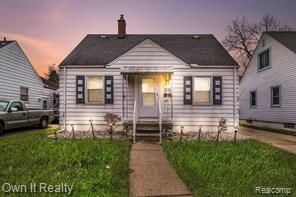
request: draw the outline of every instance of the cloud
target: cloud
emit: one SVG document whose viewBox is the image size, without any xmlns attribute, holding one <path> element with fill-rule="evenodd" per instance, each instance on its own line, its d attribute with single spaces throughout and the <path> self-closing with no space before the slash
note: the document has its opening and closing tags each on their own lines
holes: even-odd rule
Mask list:
<svg viewBox="0 0 296 197">
<path fill-rule="evenodd" d="M 43 76 L 44 76 L 44 74 L 47 70 L 48 65 L 55 64 L 59 64 L 61 61 L 66 55 L 66 50 L 62 48 L 57 44 L 47 39 L 43 39 L 29 36 L 27 35 L 15 33 L 1 32 L 0 31 L 0 35 L 4 35 L 7 39 L 8 40 L 16 40 L 20 45 L 38 73 Z"/>
</svg>

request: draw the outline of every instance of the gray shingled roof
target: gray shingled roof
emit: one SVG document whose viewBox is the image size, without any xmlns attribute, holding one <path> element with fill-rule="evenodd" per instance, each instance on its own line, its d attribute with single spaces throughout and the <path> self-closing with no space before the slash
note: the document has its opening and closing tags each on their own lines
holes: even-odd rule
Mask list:
<svg viewBox="0 0 296 197">
<path fill-rule="evenodd" d="M 108 38 L 101 38 L 101 35 L 96 35 L 92 34 L 86 36 L 70 54 L 64 59 L 60 65 L 105 65 L 146 39 L 150 39 L 176 56 L 188 64 L 209 65 L 232 65 L 236 66 L 237 64 L 233 59 L 213 35 L 198 35 L 199 39 L 193 39 L 193 35 L 128 35 L 122 39 L 118 39 L 116 35 L 104 35 Z"/>
<path fill-rule="evenodd" d="M 43 83 L 46 88 L 51 88 L 49 89 L 57 90 L 59 88 L 59 84 L 57 84 L 51 81 L 40 76 L 39 76 Z"/>
<path fill-rule="evenodd" d="M 282 44 L 295 53 L 296 53 L 296 31 L 273 31 L 269 32 L 264 32 L 266 33 L 275 39 Z"/>
</svg>

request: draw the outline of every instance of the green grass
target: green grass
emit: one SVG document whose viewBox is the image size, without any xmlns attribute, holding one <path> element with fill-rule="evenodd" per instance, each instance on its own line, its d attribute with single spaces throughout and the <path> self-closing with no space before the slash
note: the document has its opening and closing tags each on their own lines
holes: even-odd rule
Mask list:
<svg viewBox="0 0 296 197">
<path fill-rule="evenodd" d="M 195 196 L 253 196 L 260 195 L 255 192 L 255 187 L 263 186 L 266 187 L 287 187 L 291 189 L 292 196 L 296 196 L 296 155 L 285 152 L 264 144 L 259 143 L 252 140 L 248 140 L 237 143 L 229 142 L 199 142 L 195 141 L 185 142 L 165 142 L 163 146 L 169 160 L 179 175 L 190 189 Z"/>
<path fill-rule="evenodd" d="M 45 183 L 55 185 L 62 183 L 66 183 L 73 186 L 73 191 L 71 196 L 128 196 L 128 163 L 129 159 L 130 143 L 124 140 L 94 140 L 90 139 L 76 140 L 54 140 L 46 138 L 48 133 L 52 133 L 52 128 L 45 130 L 37 130 L 20 134 L 14 134 L 10 136 L 0 137 L 0 196 L 3 196 L 4 194 L 1 188 L 4 183 L 29 185 L 31 182 L 36 183 Z M 19 194 L 9 193 L 10 195 L 32 196 L 32 193 L 27 192 Z M 39 196 L 47 196 L 50 194 L 44 193 L 35 193 Z M 51 195 L 61 196 L 61 194 L 55 193 L 51 193 Z"/>
</svg>

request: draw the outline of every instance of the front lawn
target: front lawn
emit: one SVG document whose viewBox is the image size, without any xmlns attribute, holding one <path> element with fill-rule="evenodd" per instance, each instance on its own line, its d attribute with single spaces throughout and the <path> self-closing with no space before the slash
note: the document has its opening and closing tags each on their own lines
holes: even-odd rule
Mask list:
<svg viewBox="0 0 296 197">
<path fill-rule="evenodd" d="M 32 196 L 34 191 L 30 187 L 30 183 L 37 183 L 37 196 L 46 196 L 50 195 L 43 190 L 39 193 L 38 186 L 42 183 L 53 185 L 57 188 L 61 184 L 73 185 L 72 196 L 128 196 L 128 167 L 130 143 L 124 140 L 94 140 L 90 139 L 76 140 L 54 140 L 46 138 L 50 129 L 30 132 L 8 136 L 0 137 L 0 184 L 1 188 L 5 182 L 13 185 L 27 185 L 27 191 L 22 191 L 21 195 Z M 59 196 L 61 194 L 52 192 L 50 196 L 54 195 Z M 3 196 L 3 189 L 0 188 L 0 196 Z M 4 185 L 8 190 L 8 184 Z M 10 195 L 17 194 L 11 192 Z"/>
<path fill-rule="evenodd" d="M 255 191 L 256 187 L 279 187 L 290 188 L 291 195 L 296 197 L 296 155 L 285 152 L 264 144 L 259 143 L 252 140 L 248 140 L 237 143 L 229 142 L 199 142 L 195 141 L 181 142 L 165 142 L 163 146 L 169 160 L 179 175 L 194 194 L 196 196 L 255 196 L 258 194 Z"/>
</svg>

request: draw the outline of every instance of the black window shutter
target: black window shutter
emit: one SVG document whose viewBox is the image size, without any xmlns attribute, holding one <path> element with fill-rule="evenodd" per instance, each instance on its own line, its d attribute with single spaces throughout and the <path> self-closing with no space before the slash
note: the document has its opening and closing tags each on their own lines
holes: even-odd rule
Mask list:
<svg viewBox="0 0 296 197">
<path fill-rule="evenodd" d="M 85 76 L 76 76 L 76 102 L 77 104 L 81 104 L 85 103 Z"/>
<path fill-rule="evenodd" d="M 114 90 L 113 80 L 113 76 L 105 76 L 105 104 L 113 104 Z"/>
<path fill-rule="evenodd" d="M 214 76 L 213 79 L 213 104 L 216 105 L 222 105 L 222 77 L 220 76 Z"/>
<path fill-rule="evenodd" d="M 192 76 L 184 76 L 184 105 L 192 105 Z"/>
</svg>

